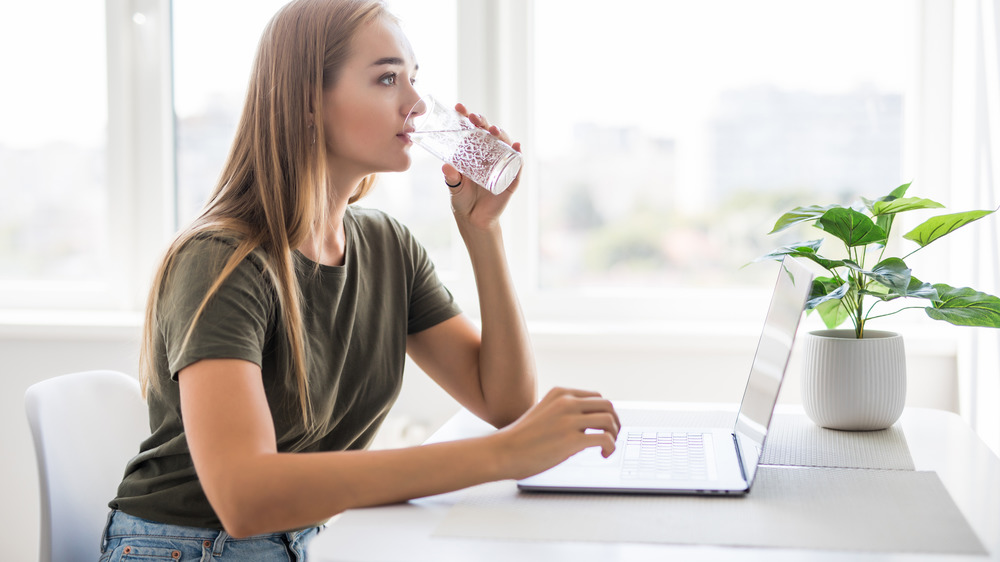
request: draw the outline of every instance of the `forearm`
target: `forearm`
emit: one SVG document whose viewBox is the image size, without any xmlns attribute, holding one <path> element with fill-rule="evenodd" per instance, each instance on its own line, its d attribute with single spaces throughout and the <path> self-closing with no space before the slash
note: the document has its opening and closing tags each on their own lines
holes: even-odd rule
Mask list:
<svg viewBox="0 0 1000 562">
<path fill-rule="evenodd" d="M 490 413 L 490 421 L 500 427 L 515 420 L 536 401 L 536 367 L 527 328 L 509 269 L 499 225 L 486 230 L 481 230 L 468 227 L 460 229 L 469 252 L 476 281 L 480 306 L 482 339 L 479 357 L 479 376 L 485 402 Z"/>
<path fill-rule="evenodd" d="M 239 461 L 240 469 L 228 477 L 228 490 L 213 502 L 228 531 L 236 537 L 308 527 L 351 508 L 390 504 L 451 491 L 507 477 L 500 465 L 495 436 L 392 450 L 315 453 L 271 453 Z"/>
</svg>

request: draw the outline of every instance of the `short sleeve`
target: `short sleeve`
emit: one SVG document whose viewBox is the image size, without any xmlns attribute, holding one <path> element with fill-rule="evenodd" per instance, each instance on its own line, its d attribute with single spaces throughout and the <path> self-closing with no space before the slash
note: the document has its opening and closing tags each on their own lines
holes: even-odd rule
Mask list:
<svg viewBox="0 0 1000 562">
<path fill-rule="evenodd" d="M 234 251 L 234 244 L 219 238 L 194 239 L 180 250 L 163 286 L 157 310 L 159 327 L 165 345 L 166 357 L 171 378 L 175 380 L 180 370 L 202 359 L 240 359 L 262 365 L 264 348 L 274 310 L 271 286 L 261 262 L 252 255 L 242 260 L 211 297 L 202 313 L 197 319 L 193 332 L 185 344 L 188 331 L 203 300 Z"/>
<path fill-rule="evenodd" d="M 411 334 L 419 332 L 460 314 L 461 310 L 451 293 L 440 280 L 425 248 L 414 237 L 408 236 L 408 243 L 412 266 L 412 277 L 410 287 L 410 303 L 407 320 L 407 333 Z"/>
</svg>

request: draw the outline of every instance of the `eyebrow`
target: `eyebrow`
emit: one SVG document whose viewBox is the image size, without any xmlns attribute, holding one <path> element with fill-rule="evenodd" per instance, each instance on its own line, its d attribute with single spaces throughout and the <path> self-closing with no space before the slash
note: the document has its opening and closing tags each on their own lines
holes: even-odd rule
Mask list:
<svg viewBox="0 0 1000 562">
<path fill-rule="evenodd" d="M 396 57 L 384 57 L 375 61 L 371 66 L 383 66 L 388 65 L 405 66 L 405 62 L 402 58 Z M 415 63 L 414 70 L 419 69 L 419 65 Z"/>
</svg>

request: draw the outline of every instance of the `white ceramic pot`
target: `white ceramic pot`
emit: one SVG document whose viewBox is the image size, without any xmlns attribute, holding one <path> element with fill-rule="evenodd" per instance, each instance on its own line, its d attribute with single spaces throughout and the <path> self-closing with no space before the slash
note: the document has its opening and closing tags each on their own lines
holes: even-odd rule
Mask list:
<svg viewBox="0 0 1000 562">
<path fill-rule="evenodd" d="M 845 430 L 875 430 L 888 428 L 900 417 L 905 403 L 906 391 L 906 370 L 903 340 L 901 335 L 891 332 L 866 330 L 864 339 L 858 340 L 852 330 L 821 330 L 808 333 L 804 339 L 802 398 L 805 413 L 818 425 L 827 428 Z"/>
</svg>

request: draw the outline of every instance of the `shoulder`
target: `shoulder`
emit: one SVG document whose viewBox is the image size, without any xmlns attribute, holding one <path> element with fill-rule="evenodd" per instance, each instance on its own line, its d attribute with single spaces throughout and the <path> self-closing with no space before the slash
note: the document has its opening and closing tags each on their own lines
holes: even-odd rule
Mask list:
<svg viewBox="0 0 1000 562">
<path fill-rule="evenodd" d="M 424 248 L 405 224 L 382 210 L 352 205 L 348 209 L 348 215 L 355 224 L 355 235 L 361 246 L 370 250 L 378 248 L 384 251 L 396 246 L 404 254 L 424 253 Z"/>
<path fill-rule="evenodd" d="M 271 302 L 274 288 L 265 254 L 258 248 L 241 258 L 235 256 L 240 244 L 237 238 L 215 233 L 200 233 L 180 242 L 169 252 L 164 273 L 159 285 L 160 294 L 168 300 L 177 299 L 185 300 L 201 298 L 209 294 L 231 294 L 264 302 Z"/>
<path fill-rule="evenodd" d="M 353 223 L 354 242 L 351 249 L 359 261 L 373 265 L 377 263 L 390 267 L 404 266 L 409 272 L 425 268 L 430 260 L 427 250 L 403 223 L 381 210 L 351 205 L 348 209 L 348 215 Z"/>
<path fill-rule="evenodd" d="M 384 211 L 377 209 L 355 205 L 348 206 L 348 212 L 357 225 L 367 233 L 380 233 L 408 239 L 412 238 L 412 234 L 408 228 L 401 222 Z"/>
<path fill-rule="evenodd" d="M 236 237 L 217 233 L 203 233 L 194 236 L 180 244 L 177 248 L 174 258 L 176 268 L 182 270 L 191 270 L 210 273 L 216 273 L 225 267 L 239 247 L 239 241 Z M 263 251 L 258 248 L 241 260 L 238 268 L 251 268 L 262 274 L 267 268 L 267 259 Z"/>
</svg>

